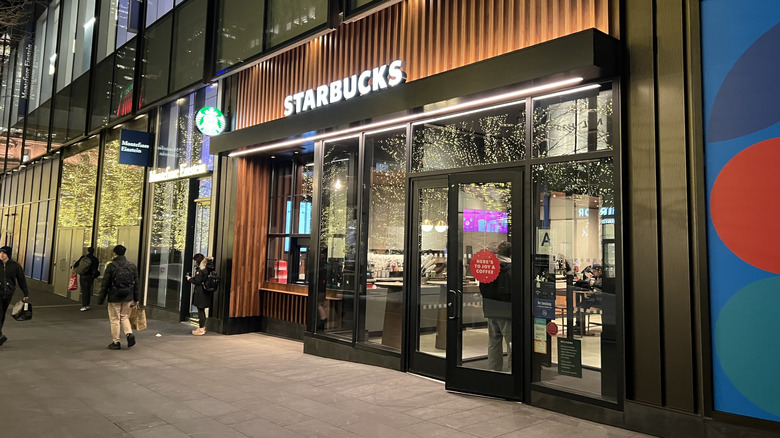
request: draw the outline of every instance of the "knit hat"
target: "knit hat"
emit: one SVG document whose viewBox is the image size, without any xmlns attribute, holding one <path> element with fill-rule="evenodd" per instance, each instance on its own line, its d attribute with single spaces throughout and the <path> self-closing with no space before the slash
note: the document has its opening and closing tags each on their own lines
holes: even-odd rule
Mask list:
<svg viewBox="0 0 780 438">
<path fill-rule="evenodd" d="M 0 247 L 0 252 L 4 252 L 9 257 L 11 257 L 12 248 L 9 246 L 4 246 Z"/>
<path fill-rule="evenodd" d="M 126 252 L 126 248 L 122 245 L 118 245 L 114 247 L 113 252 L 118 256 L 123 256 Z"/>
</svg>

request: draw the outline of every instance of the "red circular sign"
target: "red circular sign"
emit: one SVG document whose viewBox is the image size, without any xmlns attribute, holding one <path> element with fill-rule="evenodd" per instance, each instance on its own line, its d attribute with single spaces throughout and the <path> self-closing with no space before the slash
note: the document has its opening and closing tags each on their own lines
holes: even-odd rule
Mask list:
<svg viewBox="0 0 780 438">
<path fill-rule="evenodd" d="M 481 283 L 490 283 L 496 280 L 499 274 L 500 268 L 499 260 L 495 254 L 488 250 L 479 250 L 472 258 L 470 264 L 471 272 L 475 279 Z"/>
<path fill-rule="evenodd" d="M 546 328 L 547 332 L 550 336 L 556 336 L 559 330 L 557 325 L 556 323 L 551 321 L 547 324 Z"/>
</svg>

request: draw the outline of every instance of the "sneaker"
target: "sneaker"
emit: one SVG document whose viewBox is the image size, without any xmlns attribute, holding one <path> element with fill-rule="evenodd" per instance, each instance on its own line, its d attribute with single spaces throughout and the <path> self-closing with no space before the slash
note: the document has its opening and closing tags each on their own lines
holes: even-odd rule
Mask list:
<svg viewBox="0 0 780 438">
<path fill-rule="evenodd" d="M 132 347 L 136 343 L 134 334 L 133 333 L 129 333 L 126 335 L 127 339 L 127 346 L 128 348 Z"/>
<path fill-rule="evenodd" d="M 199 328 L 195 330 L 192 331 L 192 334 L 198 336 L 200 336 L 205 335 L 206 331 L 204 326 L 203 328 Z"/>
<path fill-rule="evenodd" d="M 121 349 L 121 345 L 119 342 L 115 342 L 108 345 L 108 349 L 113 350 L 119 350 Z"/>
<path fill-rule="evenodd" d="M 1 335 L 0 338 L 0 346 L 1 346 L 7 341 L 7 337 L 5 335 Z"/>
<path fill-rule="evenodd" d="M 78 310 L 82 311 L 86 311 L 90 309 L 89 308 L 85 306 L 83 307 L 82 307 Z"/>
</svg>

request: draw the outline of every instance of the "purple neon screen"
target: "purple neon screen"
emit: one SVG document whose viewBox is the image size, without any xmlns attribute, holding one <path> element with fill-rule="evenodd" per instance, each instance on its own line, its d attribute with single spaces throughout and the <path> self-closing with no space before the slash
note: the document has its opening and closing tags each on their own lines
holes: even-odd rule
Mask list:
<svg viewBox="0 0 780 438">
<path fill-rule="evenodd" d="M 508 232 L 508 213 L 506 212 L 469 209 L 464 209 L 463 214 L 463 231 L 506 233 Z"/>
</svg>

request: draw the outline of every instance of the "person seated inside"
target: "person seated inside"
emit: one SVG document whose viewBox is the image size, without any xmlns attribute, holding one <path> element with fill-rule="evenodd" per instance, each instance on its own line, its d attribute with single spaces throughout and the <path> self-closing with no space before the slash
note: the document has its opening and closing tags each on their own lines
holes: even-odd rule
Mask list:
<svg viewBox="0 0 780 438">
<path fill-rule="evenodd" d="M 603 269 L 600 264 L 595 264 L 590 267 L 585 269 L 590 271 L 592 275 L 588 279 L 578 280 L 574 285 L 581 290 L 588 290 L 592 292 L 585 294 L 583 299 L 577 304 L 578 314 L 587 310 L 592 307 L 600 307 L 602 300 L 602 283 Z M 581 321 L 577 317 L 573 330 L 575 334 L 582 334 Z"/>
</svg>

